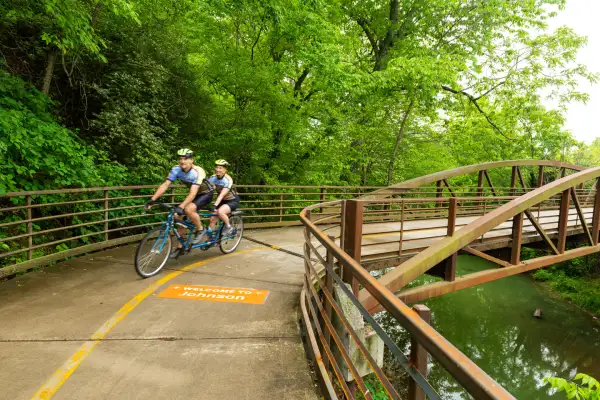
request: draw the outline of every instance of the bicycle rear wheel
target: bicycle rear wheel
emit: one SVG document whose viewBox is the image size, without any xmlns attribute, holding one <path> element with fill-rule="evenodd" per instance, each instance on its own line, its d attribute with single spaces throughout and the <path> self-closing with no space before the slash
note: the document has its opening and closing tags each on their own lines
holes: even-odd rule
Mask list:
<svg viewBox="0 0 600 400">
<path fill-rule="evenodd" d="M 233 235 L 228 236 L 226 239 L 221 239 L 219 243 L 220 250 L 225 254 L 232 253 L 238 246 L 241 241 L 243 234 L 244 226 L 242 217 L 239 215 L 234 215 L 229 218 L 230 224 L 234 230 Z"/>
<path fill-rule="evenodd" d="M 164 226 L 160 226 L 152 230 L 142 239 L 137 248 L 135 256 L 135 268 L 137 273 L 143 278 L 147 278 L 155 275 L 161 270 L 168 260 L 172 246 L 171 237 L 168 237 Z"/>
</svg>

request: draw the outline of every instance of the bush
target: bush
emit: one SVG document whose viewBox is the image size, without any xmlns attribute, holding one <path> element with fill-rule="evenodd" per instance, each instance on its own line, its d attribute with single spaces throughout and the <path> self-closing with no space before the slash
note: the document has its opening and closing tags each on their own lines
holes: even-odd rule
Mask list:
<svg viewBox="0 0 600 400">
<path fill-rule="evenodd" d="M 554 276 L 553 272 L 547 269 L 540 269 L 536 271 L 535 271 L 533 275 L 534 279 L 540 281 L 547 281 L 552 280 Z"/>
<path fill-rule="evenodd" d="M 0 194 L 11 191 L 53 189 L 70 187 L 95 186 L 109 184 L 122 184 L 126 182 L 126 169 L 118 164 L 109 162 L 106 154 L 82 142 L 75 133 L 61 126 L 48 111 L 53 103 L 34 87 L 17 77 L 12 76 L 5 71 L 0 70 L 0 130 L 3 134 L 0 138 Z"/>
<path fill-rule="evenodd" d="M 560 392 L 564 391 L 568 399 L 587 400 L 600 400 L 600 383 L 593 378 L 583 373 L 580 373 L 575 376 L 574 381 L 568 381 L 562 378 L 548 377 L 544 378 L 544 383 L 550 383 L 553 388 Z M 574 382 L 580 380 L 580 384 Z"/>
</svg>

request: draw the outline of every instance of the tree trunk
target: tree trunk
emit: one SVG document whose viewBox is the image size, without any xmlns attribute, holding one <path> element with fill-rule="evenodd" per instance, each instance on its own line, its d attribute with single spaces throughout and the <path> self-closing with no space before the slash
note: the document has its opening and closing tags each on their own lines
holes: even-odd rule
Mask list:
<svg viewBox="0 0 600 400">
<path fill-rule="evenodd" d="M 407 122 L 409 115 L 412 110 L 414 104 L 414 100 L 412 98 L 403 118 L 401 124 L 396 140 L 393 152 L 389 163 L 388 172 L 387 185 L 390 186 L 391 184 L 395 160 L 399 149 L 399 146 L 403 138 Z"/>
<path fill-rule="evenodd" d="M 59 49 L 55 48 L 49 53 L 48 57 L 48 61 L 43 82 L 43 86 L 42 90 L 44 94 L 48 96 L 50 87 L 52 81 L 54 69 L 56 64 L 56 60 L 58 55 Z"/>
<path fill-rule="evenodd" d="M 98 2 L 93 10 L 92 19 L 91 25 L 94 30 L 95 28 L 99 14 L 104 5 L 103 2 Z"/>
</svg>

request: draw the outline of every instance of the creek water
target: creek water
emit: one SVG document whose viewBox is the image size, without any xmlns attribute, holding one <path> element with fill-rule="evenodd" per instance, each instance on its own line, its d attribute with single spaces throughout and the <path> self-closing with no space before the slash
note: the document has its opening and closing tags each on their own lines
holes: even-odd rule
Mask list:
<svg viewBox="0 0 600 400">
<path fill-rule="evenodd" d="M 600 379 L 600 324 L 589 315 L 567 301 L 550 296 L 547 290 L 526 274 L 510 277 L 424 301 L 431 310 L 431 325 L 455 346 L 518 399 L 565 399 L 564 393 L 551 395 L 552 391 L 543 382 L 543 377 L 554 376 L 572 379 L 578 371 Z M 467 399 L 471 398 L 453 378 L 438 364 L 430 361 L 430 371 L 428 380 L 443 398 L 456 399 Z M 461 275 L 495 267 L 486 261 L 476 257 L 466 255 L 457 257 L 457 274 Z M 410 336 L 383 312 L 378 317 L 384 328 L 408 353 Z M 401 367 L 393 362 L 390 355 L 386 353 L 386 371 L 392 378 L 396 387 L 406 387 L 407 378 Z M 532 315 L 536 309 L 542 309 L 542 319 L 536 318 Z M 434 281 L 434 278 L 423 276 L 419 283 Z"/>
</svg>

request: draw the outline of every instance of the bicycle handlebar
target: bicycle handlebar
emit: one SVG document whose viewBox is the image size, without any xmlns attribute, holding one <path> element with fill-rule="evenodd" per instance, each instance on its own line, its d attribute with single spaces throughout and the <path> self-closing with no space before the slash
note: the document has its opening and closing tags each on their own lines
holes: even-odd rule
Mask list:
<svg viewBox="0 0 600 400">
<path fill-rule="evenodd" d="M 176 213 L 179 214 L 183 215 L 185 213 L 179 207 L 157 201 L 156 201 L 151 200 L 145 203 L 146 206 L 153 206 L 155 205 L 168 210 L 175 210 Z"/>
</svg>

